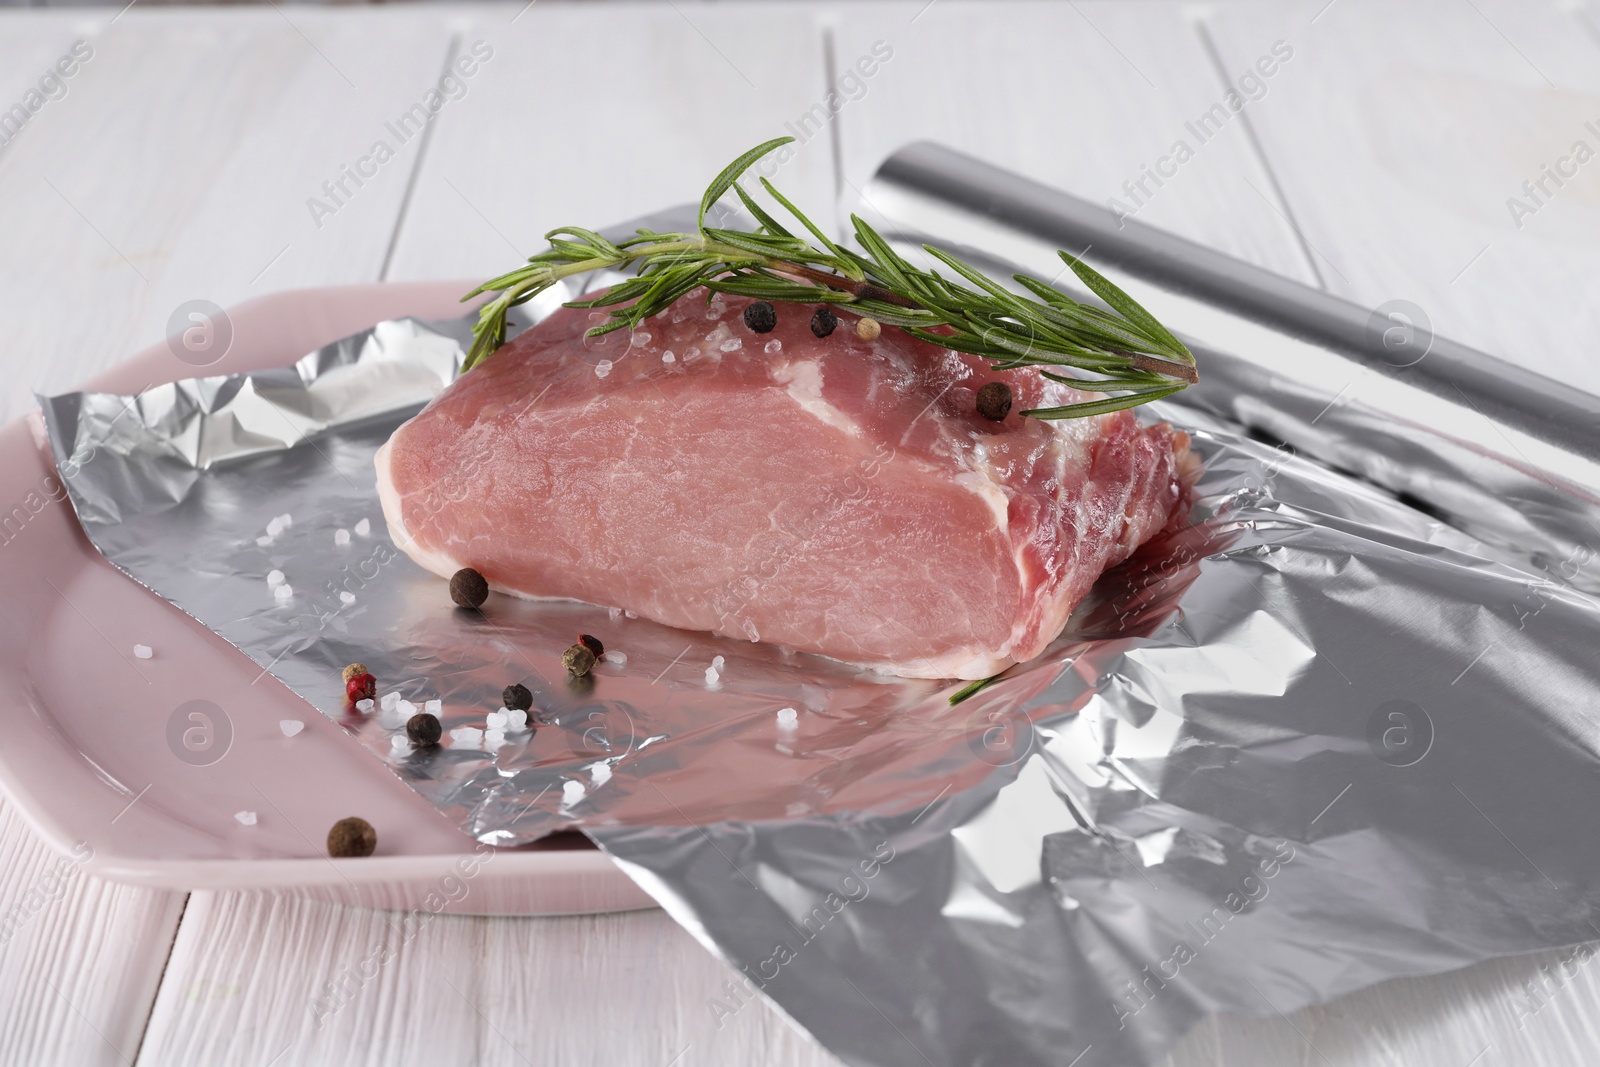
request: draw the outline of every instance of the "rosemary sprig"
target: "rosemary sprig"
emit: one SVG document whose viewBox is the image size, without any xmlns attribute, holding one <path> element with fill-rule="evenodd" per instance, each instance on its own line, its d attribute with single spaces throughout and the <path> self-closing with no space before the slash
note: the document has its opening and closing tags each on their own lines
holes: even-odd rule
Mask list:
<svg viewBox="0 0 1600 1067">
<path fill-rule="evenodd" d="M 1101 399 L 1022 412 L 1045 419 L 1091 416 L 1143 404 L 1169 395 L 1198 380 L 1194 358 L 1187 348 L 1132 298 L 1076 257 L 1060 251 L 1064 263 L 1110 310 L 1080 303 L 1033 277 L 1015 273 L 1011 278 L 1037 300 L 1012 291 L 949 253 L 928 245 L 924 250 L 952 273 L 921 269 L 901 257 L 865 220 L 851 216 L 859 252 L 839 246 L 764 178 L 761 188 L 800 225 L 788 228 L 752 197 L 738 180 L 761 156 L 794 139 L 784 136 L 754 147 L 730 163 L 704 192 L 694 233 L 660 233 L 642 229 L 615 243 L 590 230 L 567 226 L 545 235 L 550 247 L 514 270 L 483 283 L 462 300 L 488 292 L 499 294 L 481 308 L 463 371 L 478 365 L 506 341 L 506 313 L 567 277 L 602 268 L 632 269 L 635 275 L 590 299 L 568 302 L 568 308 L 610 308 L 608 319 L 587 331 L 590 337 L 639 325 L 697 287 L 770 301 L 841 305 L 940 346 L 980 356 L 996 370 L 1037 367 L 1044 377 L 1089 392 L 1108 394 Z M 731 190 L 759 224 L 753 232 L 706 226 L 706 212 Z"/>
</svg>

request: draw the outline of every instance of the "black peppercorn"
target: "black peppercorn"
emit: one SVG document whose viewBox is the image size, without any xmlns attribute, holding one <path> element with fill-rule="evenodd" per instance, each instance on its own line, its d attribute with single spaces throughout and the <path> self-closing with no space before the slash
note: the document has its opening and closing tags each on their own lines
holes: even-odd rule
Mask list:
<svg viewBox="0 0 1600 1067">
<path fill-rule="evenodd" d="M 487 599 L 489 588 L 485 578 L 473 568 L 463 568 L 454 574 L 450 582 L 450 595 L 456 605 L 466 608 L 479 608 Z"/>
<path fill-rule="evenodd" d="M 376 831 L 367 821 L 358 817 L 347 817 L 336 822 L 327 835 L 327 849 L 330 857 L 368 857 L 374 852 L 377 840 Z"/>
<path fill-rule="evenodd" d="M 744 308 L 743 318 L 747 327 L 757 333 L 769 333 L 775 328 L 777 321 L 776 313 L 772 303 L 765 301 L 757 301 Z"/>
<path fill-rule="evenodd" d="M 810 327 L 813 334 L 819 338 L 824 338 L 832 334 L 838 323 L 838 318 L 831 308 L 824 306 L 818 309 L 811 318 Z"/>
<path fill-rule="evenodd" d="M 1002 421 L 1008 414 L 1012 405 L 1012 395 L 1009 386 L 1003 382 L 995 381 L 982 386 L 976 393 L 976 406 L 978 413 L 985 418 L 995 421 Z"/>
<path fill-rule="evenodd" d="M 562 659 L 563 665 L 570 674 L 580 678 L 589 674 L 596 662 L 596 658 L 591 650 L 582 644 L 575 644 L 564 651 Z"/>
<path fill-rule="evenodd" d="M 532 708 L 533 698 L 530 690 L 520 683 L 515 683 L 505 687 L 502 694 L 503 705 L 509 709 L 515 710 L 528 711 Z"/>
<path fill-rule="evenodd" d="M 604 647 L 598 638 L 588 634 L 578 634 L 578 643 L 583 645 L 591 651 L 597 660 L 604 656 Z"/>
<path fill-rule="evenodd" d="M 442 735 L 442 729 L 439 719 L 431 713 L 422 712 L 414 715 L 407 721 L 406 728 L 408 738 L 415 745 L 423 747 L 437 745 Z"/>
</svg>

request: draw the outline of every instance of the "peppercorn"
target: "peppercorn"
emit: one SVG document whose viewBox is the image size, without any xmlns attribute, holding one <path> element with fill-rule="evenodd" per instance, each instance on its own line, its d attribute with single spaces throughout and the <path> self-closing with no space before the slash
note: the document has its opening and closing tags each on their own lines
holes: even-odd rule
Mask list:
<svg viewBox="0 0 1600 1067">
<path fill-rule="evenodd" d="M 562 660 L 563 665 L 569 673 L 577 677 L 583 677 L 589 674 L 596 662 L 596 657 L 590 649 L 582 644 L 575 644 L 563 652 Z"/>
<path fill-rule="evenodd" d="M 370 673 L 363 664 L 358 662 L 349 664 L 343 669 L 342 676 L 343 681 L 348 683 L 353 676 Z"/>
<path fill-rule="evenodd" d="M 1012 394 L 1008 384 L 998 381 L 992 381 L 981 387 L 976 393 L 976 409 L 980 415 L 993 421 L 1003 421 L 1012 407 Z"/>
<path fill-rule="evenodd" d="M 774 329 L 777 323 L 776 313 L 772 303 L 765 301 L 757 301 L 744 308 L 743 318 L 747 327 L 757 333 L 769 333 Z"/>
<path fill-rule="evenodd" d="M 375 698 L 376 682 L 375 677 L 369 673 L 361 673 L 350 677 L 346 682 L 346 697 L 351 704 L 364 699 L 371 699 Z"/>
<path fill-rule="evenodd" d="M 599 639 L 591 635 L 585 634 L 578 634 L 578 643 L 583 645 L 591 651 L 597 660 L 604 656 L 604 648 Z"/>
<path fill-rule="evenodd" d="M 514 683 L 505 687 L 502 694 L 503 705 L 507 708 L 515 710 L 528 711 L 532 708 L 533 698 L 530 690 L 525 686 L 519 683 Z"/>
<path fill-rule="evenodd" d="M 489 588 L 485 578 L 473 568 L 462 568 L 454 574 L 450 582 L 450 595 L 456 605 L 466 608 L 479 608 L 487 599 Z"/>
<path fill-rule="evenodd" d="M 881 324 L 876 320 L 869 317 L 862 317 L 857 321 L 856 328 L 857 336 L 861 339 L 868 341 L 876 340 L 881 335 Z"/>
<path fill-rule="evenodd" d="M 824 338 L 832 334 L 838 323 L 838 318 L 831 308 L 824 306 L 818 309 L 811 318 L 810 327 L 812 333 L 819 338 Z"/>
<path fill-rule="evenodd" d="M 442 735 L 441 723 L 435 715 L 427 712 L 421 712 L 414 715 L 407 721 L 406 728 L 408 738 L 415 746 L 426 747 L 437 745 Z"/>
<path fill-rule="evenodd" d="M 347 817 L 335 823 L 327 835 L 327 849 L 330 857 L 368 857 L 374 852 L 377 841 L 376 831 L 367 821 L 358 817 Z"/>
</svg>

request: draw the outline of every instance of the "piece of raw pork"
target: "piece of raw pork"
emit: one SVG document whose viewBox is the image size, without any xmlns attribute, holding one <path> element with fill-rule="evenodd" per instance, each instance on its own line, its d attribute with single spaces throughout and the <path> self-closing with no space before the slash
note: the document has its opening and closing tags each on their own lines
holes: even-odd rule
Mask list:
<svg viewBox="0 0 1600 1067">
<path fill-rule="evenodd" d="M 1192 464 L 1185 435 L 1164 424 L 1143 427 L 1130 411 L 1051 423 L 1015 412 L 1085 398 L 1028 370 L 993 373 L 985 363 L 885 328 L 875 341 L 860 340 L 848 314 L 825 339 L 812 335 L 810 306 L 778 304 L 776 330 L 760 335 L 744 325 L 742 297 L 717 296 L 707 308 L 702 290 L 634 331 L 584 339 L 602 312 L 563 308 L 452 384 L 377 452 L 378 485 L 393 541 L 420 565 L 445 577 L 470 565 L 498 591 L 529 598 L 569 598 L 627 610 L 671 626 L 765 641 L 908 677 L 978 679 L 1041 654 L 1098 576 L 1170 522 L 1182 496 L 1180 470 Z M 975 390 L 996 379 L 1008 382 L 1016 402 L 1002 423 L 976 414 Z"/>
</svg>

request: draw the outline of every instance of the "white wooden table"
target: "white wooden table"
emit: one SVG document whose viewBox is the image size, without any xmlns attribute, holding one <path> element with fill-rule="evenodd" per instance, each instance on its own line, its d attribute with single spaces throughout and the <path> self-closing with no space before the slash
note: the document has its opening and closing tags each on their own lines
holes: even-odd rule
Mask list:
<svg viewBox="0 0 1600 1067">
<path fill-rule="evenodd" d="M 555 4 L 522 7 L 64 9 L 0 13 L 0 110 L 16 102 L 81 39 L 92 53 L 0 152 L 0 418 L 163 337 L 173 308 L 199 296 L 227 305 L 273 289 L 368 281 L 488 276 L 530 252 L 554 224 L 603 224 L 697 196 L 707 178 L 738 151 L 797 122 L 837 84 L 845 101 L 778 176 L 798 201 L 846 211 L 879 160 L 906 140 L 931 136 L 1095 200 L 1117 197 L 1140 218 L 1370 305 L 1401 296 L 1424 306 L 1442 333 L 1600 391 L 1600 160 L 1575 162 L 1575 142 L 1600 150 L 1600 10 L 1553 0 L 1313 0 L 1303 5 L 1106 2 L 988 4 L 919 0 L 810 6 L 764 3 Z M 446 918 L 429 927 L 319 1031 L 309 1007 L 324 985 L 392 934 L 380 913 L 239 894 L 150 892 L 66 873 L 0 800 L 0 916 L 25 915 L 0 941 L 0 1064 L 778 1064 L 833 1064 L 766 1007 L 742 1011 L 719 1030 L 707 1005 L 725 977 L 720 966 L 660 912 L 545 920 Z M 1207 1020 L 1171 1056 L 1172 1065 L 1586 1065 L 1600 1062 L 1600 979 L 1558 951 L 1380 987 L 1284 1018 Z M 400 144 L 387 128 L 476 47 L 481 60 L 422 135 Z M 1273 73 L 1243 87 L 1258 98 L 1197 136 L 1194 124 L 1257 64 Z M 384 139 L 397 152 L 336 203 L 323 191 Z M 893 52 L 868 75 L 840 82 L 875 46 Z"/>
</svg>

